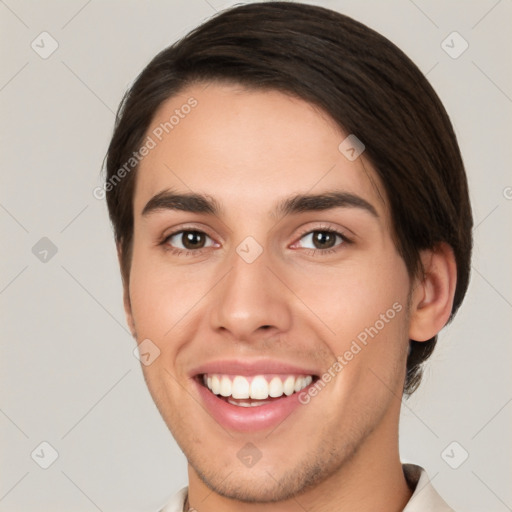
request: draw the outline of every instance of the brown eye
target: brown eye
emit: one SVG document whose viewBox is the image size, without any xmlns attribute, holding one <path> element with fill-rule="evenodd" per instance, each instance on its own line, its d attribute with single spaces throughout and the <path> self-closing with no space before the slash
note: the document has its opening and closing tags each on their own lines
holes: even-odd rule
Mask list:
<svg viewBox="0 0 512 512">
<path fill-rule="evenodd" d="M 205 248 L 213 245 L 213 242 L 210 237 L 203 232 L 191 230 L 183 230 L 170 235 L 164 242 L 177 249 L 188 250 L 195 250 Z"/>
<path fill-rule="evenodd" d="M 321 249 L 332 248 L 336 243 L 336 236 L 334 233 L 327 231 L 314 231 L 313 234 L 312 241 L 316 248 Z"/>
<path fill-rule="evenodd" d="M 303 235 L 300 240 L 300 247 L 309 249 L 324 250 L 331 249 L 345 242 L 345 238 L 338 232 L 329 230 L 315 230 Z"/>
<path fill-rule="evenodd" d="M 182 233 L 182 242 L 183 246 L 187 249 L 195 249 L 204 247 L 206 239 L 205 234 L 197 231 L 186 231 Z"/>
</svg>

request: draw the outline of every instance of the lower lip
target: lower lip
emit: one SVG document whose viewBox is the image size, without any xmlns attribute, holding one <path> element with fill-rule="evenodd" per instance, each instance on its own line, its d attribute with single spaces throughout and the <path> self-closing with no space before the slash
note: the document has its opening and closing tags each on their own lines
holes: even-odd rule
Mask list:
<svg viewBox="0 0 512 512">
<path fill-rule="evenodd" d="M 309 386 L 297 393 L 287 396 L 283 395 L 283 397 L 263 405 L 251 407 L 245 407 L 233 405 L 220 398 L 203 385 L 194 379 L 196 385 L 203 402 L 210 415 L 223 427 L 232 430 L 247 432 L 263 430 L 277 427 L 281 423 L 298 407 L 303 406 L 298 399 L 300 393 L 307 391 Z"/>
</svg>

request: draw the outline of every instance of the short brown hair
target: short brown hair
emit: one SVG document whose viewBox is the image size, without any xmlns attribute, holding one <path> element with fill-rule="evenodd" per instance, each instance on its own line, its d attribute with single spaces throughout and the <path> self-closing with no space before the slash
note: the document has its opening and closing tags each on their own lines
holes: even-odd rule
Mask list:
<svg viewBox="0 0 512 512">
<path fill-rule="evenodd" d="M 287 2 L 263 2 L 239 6 L 220 13 L 156 56 L 141 73 L 123 98 L 118 111 L 114 131 L 106 157 L 107 202 L 117 244 L 122 253 L 121 272 L 126 286 L 130 270 L 133 229 L 133 199 L 135 187 L 136 167 L 114 186 L 110 180 L 141 145 L 157 109 L 166 100 L 193 83 L 213 81 L 236 83 L 255 89 L 278 90 L 303 99 L 323 109 L 345 132 L 356 135 L 365 145 L 365 155 L 377 172 L 389 198 L 396 245 L 412 277 L 421 271 L 420 251 L 444 242 L 453 248 L 457 267 L 457 282 L 451 319 L 461 304 L 469 282 L 473 224 L 465 171 L 456 138 L 449 118 L 437 95 L 416 65 L 388 39 L 353 19 L 323 7 Z M 435 336 L 424 343 L 411 340 L 404 391 L 409 396 L 419 385 L 422 373 L 421 364 L 431 355 L 437 340 Z"/>
</svg>

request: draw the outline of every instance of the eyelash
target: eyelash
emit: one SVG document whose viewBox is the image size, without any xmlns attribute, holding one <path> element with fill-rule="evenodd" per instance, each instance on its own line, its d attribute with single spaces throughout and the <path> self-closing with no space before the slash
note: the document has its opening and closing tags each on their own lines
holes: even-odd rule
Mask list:
<svg viewBox="0 0 512 512">
<path fill-rule="evenodd" d="M 332 234 L 340 237 L 342 241 L 332 248 L 324 249 L 318 249 L 302 248 L 306 253 L 311 256 L 326 255 L 334 253 L 339 251 L 344 244 L 352 244 L 354 242 L 343 233 L 330 227 L 323 227 L 321 226 L 314 229 L 307 229 L 300 234 L 298 238 L 299 241 L 307 235 L 319 232 Z M 168 244 L 168 240 L 174 236 L 189 232 L 199 233 L 211 238 L 207 233 L 198 229 L 190 228 L 184 228 L 171 233 L 163 238 L 163 239 L 158 245 L 162 246 L 164 250 L 174 255 L 179 256 L 183 255 L 188 256 L 192 255 L 197 256 L 201 255 L 206 250 L 212 247 L 205 247 L 193 250 L 173 247 Z"/>
<path fill-rule="evenodd" d="M 340 237 L 342 241 L 333 247 L 326 249 L 319 249 L 303 248 L 303 249 L 307 255 L 316 257 L 317 256 L 325 256 L 331 254 L 336 253 L 341 250 L 343 245 L 353 243 L 353 241 L 347 237 L 344 233 L 332 228 L 328 226 L 320 226 L 314 229 L 306 229 L 299 235 L 298 239 L 299 241 L 307 235 L 318 232 L 325 233 L 329 233 Z M 296 242 L 292 245 L 294 245 L 298 242 Z"/>
<path fill-rule="evenodd" d="M 193 232 L 203 234 L 211 239 L 211 237 L 205 232 L 199 229 L 193 228 L 183 228 L 169 234 L 165 236 L 159 244 L 166 251 L 174 255 L 179 256 L 183 255 L 188 256 L 197 256 L 201 255 L 205 251 L 211 247 L 206 247 L 193 250 L 187 249 L 182 249 L 170 246 L 167 241 L 174 236 L 180 234 Z"/>
</svg>

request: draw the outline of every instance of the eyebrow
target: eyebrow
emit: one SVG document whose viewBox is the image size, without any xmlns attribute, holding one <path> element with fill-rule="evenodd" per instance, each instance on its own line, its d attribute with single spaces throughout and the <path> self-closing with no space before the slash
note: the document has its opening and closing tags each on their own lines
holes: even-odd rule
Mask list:
<svg viewBox="0 0 512 512">
<path fill-rule="evenodd" d="M 276 216 L 285 216 L 291 214 L 312 211 L 321 211 L 336 208 L 357 208 L 367 212 L 378 219 L 379 215 L 373 205 L 358 195 L 342 191 L 332 191 L 319 194 L 300 194 L 287 199 L 278 205 L 276 212 Z"/>
<path fill-rule="evenodd" d="M 379 216 L 374 206 L 364 199 L 357 195 L 342 191 L 331 191 L 326 193 L 314 194 L 299 194 L 281 201 L 274 210 L 273 215 L 279 218 L 288 215 L 312 211 L 321 211 L 336 208 L 356 208 L 365 211 L 378 219 Z M 151 198 L 145 206 L 142 212 L 142 216 L 148 216 L 153 213 L 168 210 L 184 211 L 194 213 L 202 213 L 219 216 L 221 212 L 220 204 L 214 199 L 206 195 L 194 193 L 177 193 L 170 190 L 164 190 Z"/>
<path fill-rule="evenodd" d="M 214 199 L 202 194 L 190 193 L 176 193 L 170 190 L 164 190 L 151 198 L 145 206 L 142 212 L 142 216 L 147 216 L 153 213 L 166 210 L 175 210 L 196 213 L 204 213 L 214 215 L 220 214 L 220 205 Z"/>
</svg>

